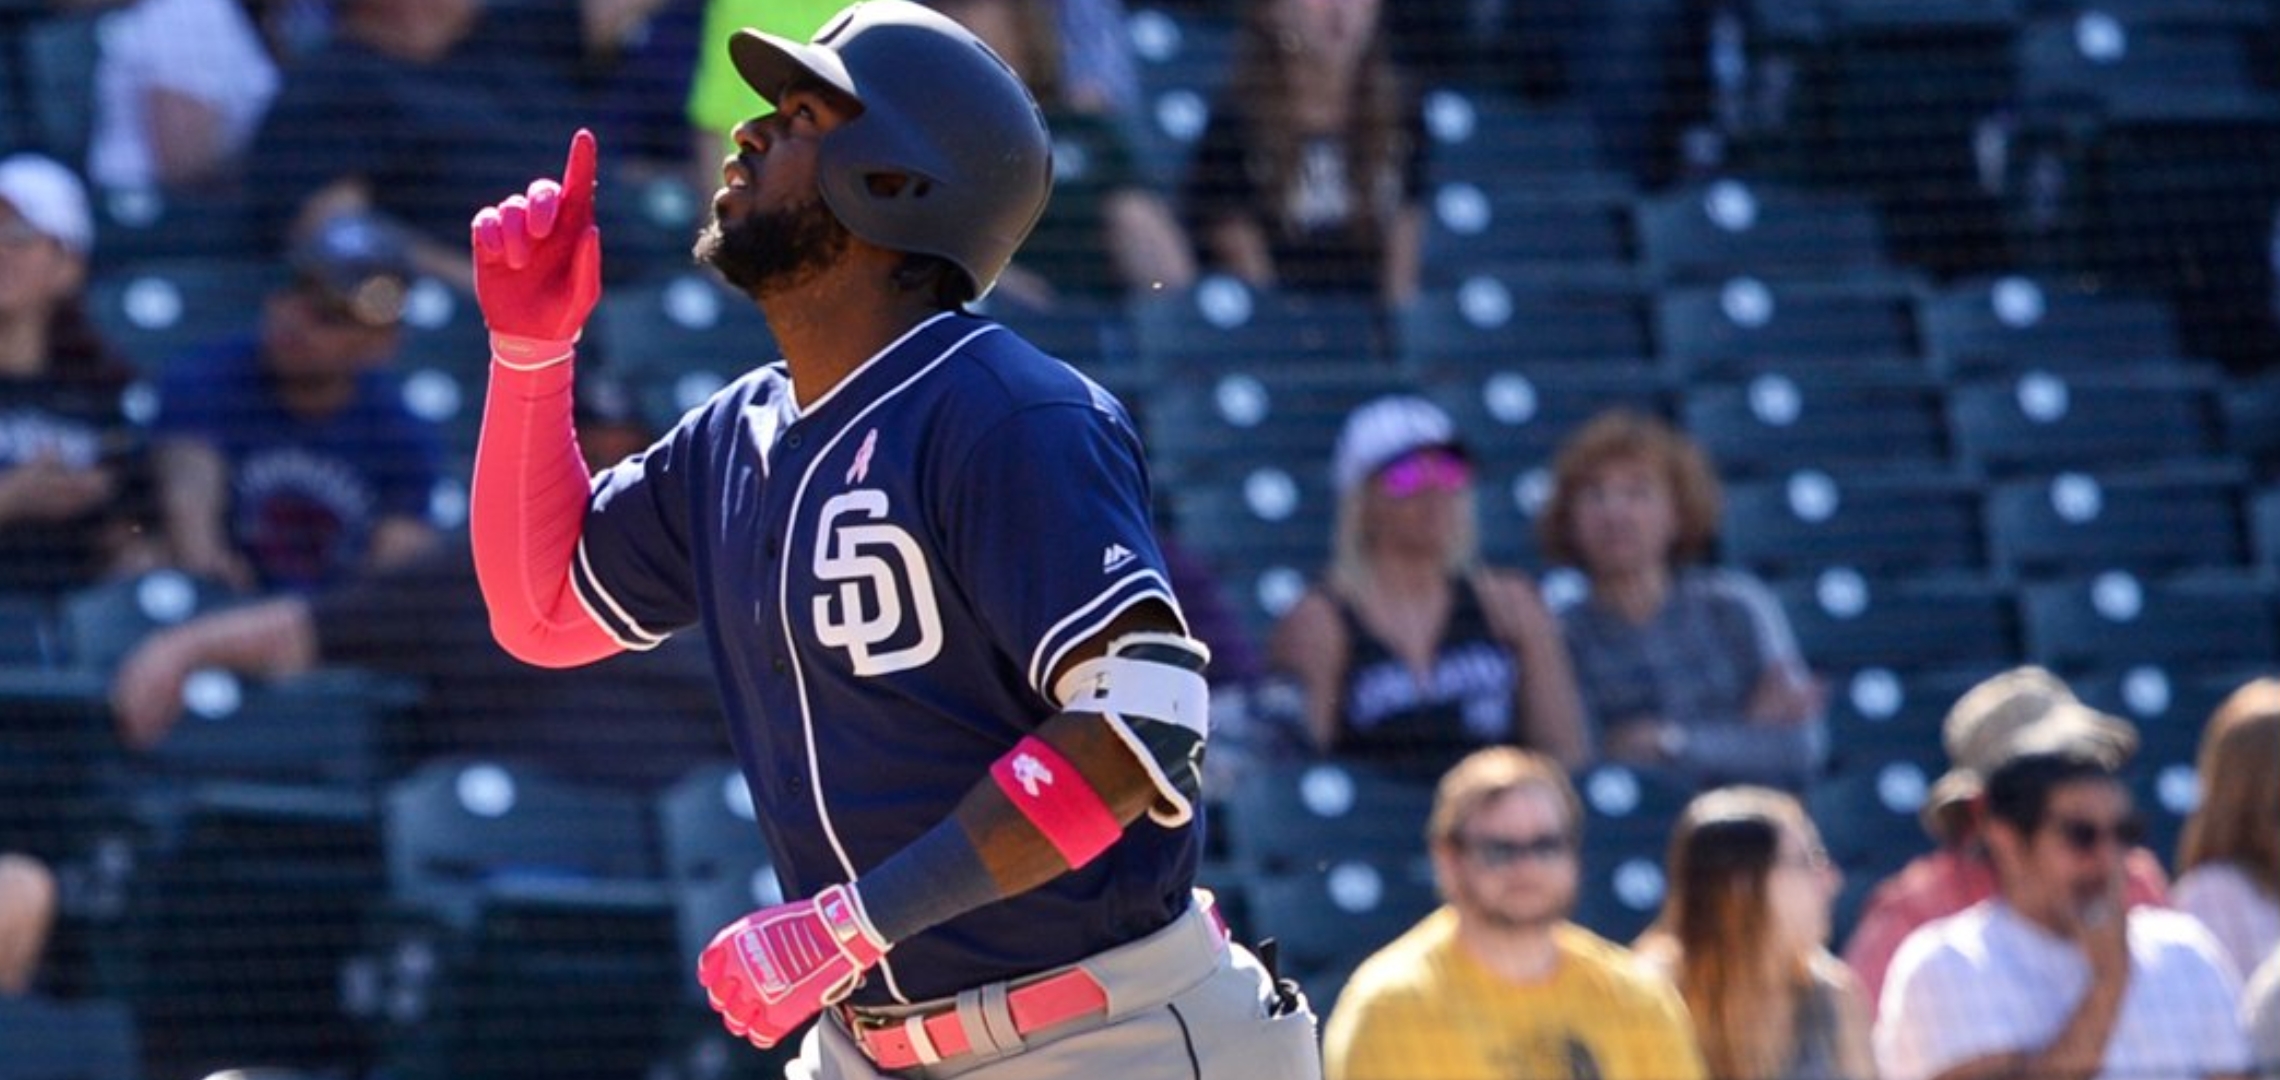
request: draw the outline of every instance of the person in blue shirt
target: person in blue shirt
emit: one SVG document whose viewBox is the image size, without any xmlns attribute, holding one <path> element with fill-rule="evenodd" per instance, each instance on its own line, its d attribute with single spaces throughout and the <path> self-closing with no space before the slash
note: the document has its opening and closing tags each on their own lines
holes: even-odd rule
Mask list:
<svg viewBox="0 0 2280 1080">
<path fill-rule="evenodd" d="M 365 571 L 402 564 L 434 545 L 438 534 L 426 511 L 440 473 L 441 433 L 404 407 L 399 379 L 386 368 L 397 346 L 411 267 L 402 236 L 373 218 L 350 216 L 330 220 L 295 248 L 289 260 L 292 277 L 266 297 L 256 332 L 171 361 L 160 383 L 161 410 L 154 431 L 162 517 L 177 566 L 246 590 L 304 592 L 342 583 Z"/>
</svg>

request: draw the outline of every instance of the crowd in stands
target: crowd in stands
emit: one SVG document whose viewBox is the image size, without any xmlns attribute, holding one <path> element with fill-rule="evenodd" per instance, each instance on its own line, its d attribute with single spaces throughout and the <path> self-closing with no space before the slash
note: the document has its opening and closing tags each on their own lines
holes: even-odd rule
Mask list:
<svg viewBox="0 0 2280 1080">
<path fill-rule="evenodd" d="M 1146 429 L 1182 604 L 1216 656 L 1211 882 L 1243 933 L 1275 933 L 1295 895 L 1357 920 L 1303 979 L 1323 1015 L 1330 1077 L 1804 1080 L 2280 1075 L 2280 349 L 2272 256 L 2280 185 L 2279 5 L 2021 0 L 1870 14 L 1855 0 L 1613 4 L 1327 0 L 940 0 L 1033 86 L 1055 137 L 1054 198 L 983 309 L 1058 351 L 1126 399 Z M 247 955 L 293 955 L 339 978 L 367 1034 L 265 1042 L 248 1010 L 154 1009 L 142 1035 L 153 1080 L 236 1063 L 207 1051 L 240 1036 L 321 1074 L 361 1071 L 425 1027 L 375 988 L 421 961 L 372 959 L 389 888 L 373 836 L 392 782 L 449 763 L 475 797 L 504 761 L 648 813 L 728 756 L 700 638 L 541 680 L 491 642 L 462 528 L 482 337 L 469 329 L 468 215 L 553 167 L 576 126 L 600 132 L 605 263 L 620 304 L 605 299 L 577 422 L 590 463 L 632 455 L 681 408 L 773 347 L 686 257 L 731 127 L 762 109 L 719 45 L 739 25 L 805 39 L 840 0 L 20 0 L 0 6 L 0 801 L 114 798 L 108 809 L 0 804 L 0 999 L 165 996 L 157 938 L 217 918 L 152 897 L 229 826 L 274 811 L 358 835 L 337 956 L 255 916 Z M 285 725 L 348 722 L 294 700 L 339 668 L 404 681 L 409 699 L 356 691 L 382 719 L 355 811 L 259 810 L 193 784 L 213 722 L 272 709 Z M 1408 828 L 1405 845 L 1285 866 L 1247 847 L 1232 802 L 1287 781 L 1303 792 L 1396 791 L 1357 812 Z M 106 742 L 83 770 L 80 744 L 18 716 L 99 714 Z M 707 869 L 740 912 L 769 871 Z M 545 854 L 505 877 L 577 876 Z M 672 1075 L 738 1075 L 696 1054 Z M 296 781 L 349 766 L 287 761 Z"/>
</svg>

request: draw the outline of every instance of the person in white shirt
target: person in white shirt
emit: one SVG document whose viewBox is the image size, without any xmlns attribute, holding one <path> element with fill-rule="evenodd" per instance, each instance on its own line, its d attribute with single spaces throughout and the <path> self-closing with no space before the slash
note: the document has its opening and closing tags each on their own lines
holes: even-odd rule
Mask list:
<svg viewBox="0 0 2280 1080">
<path fill-rule="evenodd" d="M 1903 943 L 1884 986 L 1873 1042 L 1881 1080 L 1992 1080 L 2001 1076 L 2045 1080 L 2183 1080 L 2247 1077 L 2251 1055 L 2240 1021 L 2240 983 L 2207 930 L 2189 915 L 2123 904 L 2123 857 L 2138 833 L 2128 791 L 2105 764 L 2077 751 L 2026 752 L 1995 770 L 1984 783 L 1987 838 L 2000 883 L 1997 897 L 1920 928 Z"/>
<path fill-rule="evenodd" d="M 216 179 L 233 171 L 280 85 L 280 72 L 252 21 L 236 0 L 138 0 L 104 17 L 96 76 L 96 113 L 87 166 L 88 178 L 107 191 L 178 187 Z"/>
<path fill-rule="evenodd" d="M 2203 921 L 2244 979 L 2280 945 L 2280 812 L 2280 769 L 2280 679 L 2265 676 L 2242 685 L 2214 711 L 2201 737 L 2196 762 L 2202 796 L 2181 835 L 2176 864 L 2179 875 L 2171 893 L 2177 908 Z"/>
<path fill-rule="evenodd" d="M 2280 1077 L 2280 948 L 2276 948 L 2249 979 L 2242 1006 L 2242 1023 L 2249 1034 L 2258 1080 L 2273 1080 Z"/>
</svg>

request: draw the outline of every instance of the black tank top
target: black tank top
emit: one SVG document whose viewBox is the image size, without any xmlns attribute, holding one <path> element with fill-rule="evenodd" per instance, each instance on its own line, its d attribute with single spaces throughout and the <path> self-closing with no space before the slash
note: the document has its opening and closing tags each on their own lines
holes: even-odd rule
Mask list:
<svg viewBox="0 0 2280 1080">
<path fill-rule="evenodd" d="M 1430 676 L 1423 682 L 1360 618 L 1343 599 L 1335 599 L 1349 642 L 1348 668 L 1339 709 L 1339 734 L 1332 751 L 1335 756 L 1435 771 L 1446 768 L 1472 749 L 1515 740 L 1514 708 L 1519 672 L 1510 650 L 1494 635 L 1470 580 L 1455 579 L 1453 605 L 1437 641 Z"/>
</svg>

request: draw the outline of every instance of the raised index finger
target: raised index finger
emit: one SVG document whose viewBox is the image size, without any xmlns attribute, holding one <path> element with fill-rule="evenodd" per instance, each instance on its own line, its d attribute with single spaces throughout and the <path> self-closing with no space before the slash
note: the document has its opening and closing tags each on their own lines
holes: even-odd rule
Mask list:
<svg viewBox="0 0 2280 1080">
<path fill-rule="evenodd" d="M 558 220 L 573 226 L 574 231 L 591 221 L 597 165 L 597 144 L 591 130 L 581 128 L 575 134 L 571 142 L 562 182 L 562 200 Z"/>
</svg>

